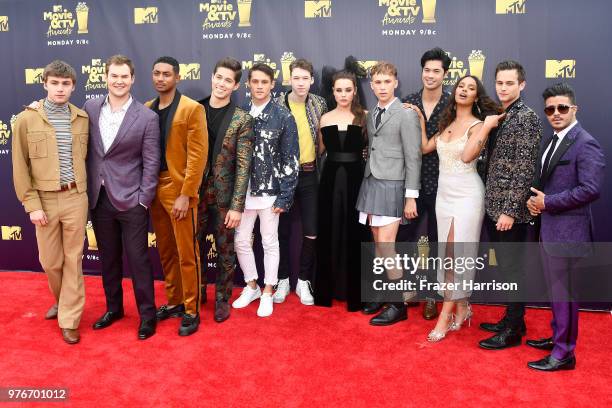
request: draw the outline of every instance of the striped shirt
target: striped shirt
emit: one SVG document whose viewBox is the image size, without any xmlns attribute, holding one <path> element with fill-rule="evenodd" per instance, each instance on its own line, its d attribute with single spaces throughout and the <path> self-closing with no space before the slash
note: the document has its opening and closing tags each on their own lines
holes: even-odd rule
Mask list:
<svg viewBox="0 0 612 408">
<path fill-rule="evenodd" d="M 71 113 L 68 104 L 60 105 L 54 103 L 48 99 L 45 99 L 44 108 L 48 120 L 55 130 L 58 152 L 60 171 L 60 184 L 62 185 L 71 183 L 75 181 L 73 165 L 72 150 Z"/>
</svg>

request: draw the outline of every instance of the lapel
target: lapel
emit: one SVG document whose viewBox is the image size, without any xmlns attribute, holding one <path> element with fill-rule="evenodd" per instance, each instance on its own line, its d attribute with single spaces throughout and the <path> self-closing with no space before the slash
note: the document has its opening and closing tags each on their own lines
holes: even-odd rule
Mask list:
<svg viewBox="0 0 612 408">
<path fill-rule="evenodd" d="M 90 115 L 90 122 L 94 125 L 90 127 L 90 135 L 96 144 L 100 152 L 104 153 L 104 148 L 100 129 L 99 124 L 99 120 L 102 107 L 107 97 L 100 97 L 94 100 L 93 107 L 92 111 Z"/>
<path fill-rule="evenodd" d="M 116 136 L 113 142 L 105 154 L 106 155 L 110 154 L 112 151 L 121 141 L 127 134 L 129 130 L 134 123 L 138 117 L 138 113 L 140 108 L 134 98 L 128 109 L 120 126 Z"/>
<path fill-rule="evenodd" d="M 574 142 L 577 134 L 581 128 L 578 122 L 572 129 L 566 134 L 558 148 L 554 152 L 549 163 L 548 169 L 544 178 L 547 181 L 553 172 L 560 159 Z"/>
<path fill-rule="evenodd" d="M 375 133 L 378 134 L 379 132 L 384 126 L 399 110 L 403 109 L 402 105 L 399 99 L 400 98 L 396 98 L 393 103 L 389 106 L 383 115 L 380 125 L 376 130 Z M 376 114 L 373 115 L 373 121 L 377 120 L 375 118 Z"/>
<path fill-rule="evenodd" d="M 540 145 L 538 155 L 538 159 L 536 163 L 536 169 L 534 177 L 534 185 L 537 189 L 541 189 L 541 185 L 542 159 L 545 151 L 547 147 L 552 139 L 553 135 L 552 134 L 545 137 L 542 141 Z"/>
<path fill-rule="evenodd" d="M 236 108 L 236 105 L 230 101 L 230 104 L 224 116 L 219 129 L 218 135 L 217 135 L 213 149 L 213 158 L 216 158 L 217 162 L 219 159 L 219 152 L 220 152 L 225 138 L 231 137 L 231 134 L 227 134 L 228 129 Z M 217 164 L 215 161 L 215 165 Z"/>
<path fill-rule="evenodd" d="M 165 146 L 167 146 L 174 117 L 181 99 L 182 95 L 177 89 L 174 97 L 172 102 L 169 106 L 168 116 L 164 127 L 163 134 Z M 150 109 L 154 110 L 158 109 L 159 105 L 159 97 L 152 102 Z"/>
</svg>

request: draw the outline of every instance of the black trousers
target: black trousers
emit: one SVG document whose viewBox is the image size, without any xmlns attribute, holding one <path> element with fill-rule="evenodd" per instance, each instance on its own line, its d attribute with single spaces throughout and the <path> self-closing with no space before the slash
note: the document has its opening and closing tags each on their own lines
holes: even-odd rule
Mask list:
<svg viewBox="0 0 612 408">
<path fill-rule="evenodd" d="M 139 205 L 126 211 L 118 211 L 110 201 L 102 186 L 96 207 L 92 211 L 92 222 L 97 241 L 102 267 L 102 277 L 108 312 L 123 312 L 123 293 L 122 289 L 123 267 L 123 251 L 125 250 L 131 273 L 135 297 L 141 320 L 147 320 L 154 319 L 156 310 L 154 297 L 153 274 L 152 268 L 148 253 L 148 210 Z"/>
<path fill-rule="evenodd" d="M 302 225 L 302 243 L 301 252 L 299 255 L 300 260 L 299 279 L 304 280 L 312 280 L 316 261 L 316 239 L 305 238 L 308 236 L 317 236 L 318 186 L 318 179 L 316 171 L 304 172 L 306 171 L 300 171 L 297 185 L 294 197 L 294 205 L 298 204 Z M 289 277 L 290 271 L 290 247 L 292 211 L 280 214 L 279 223 L 279 234 L 280 258 L 278 275 L 278 279 L 285 279 Z"/>
<path fill-rule="evenodd" d="M 493 244 L 495 250 L 498 266 L 501 270 L 502 274 L 508 279 L 508 282 L 517 282 L 521 288 L 524 280 L 524 245 L 527 240 L 530 226 L 529 224 L 519 224 L 515 223 L 511 229 L 507 231 L 498 231 L 496 228 L 496 222 L 485 215 L 485 225 L 490 240 Z M 507 304 L 504 319 L 507 327 L 517 330 L 525 324 L 524 318 L 525 314 L 525 303 L 520 301 L 509 301 Z M 511 293 L 508 298 L 511 300 L 513 294 Z"/>
</svg>

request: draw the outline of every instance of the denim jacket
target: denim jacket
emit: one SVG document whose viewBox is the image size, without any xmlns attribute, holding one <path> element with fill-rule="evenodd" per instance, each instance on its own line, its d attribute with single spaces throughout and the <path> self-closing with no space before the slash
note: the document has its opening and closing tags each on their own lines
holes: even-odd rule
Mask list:
<svg viewBox="0 0 612 408">
<path fill-rule="evenodd" d="M 289 110 L 271 100 L 260 115 L 254 119 L 254 131 L 255 137 L 250 179 L 252 196 L 277 196 L 274 207 L 289 210 L 292 204 L 295 189 L 297 185 L 299 169 L 299 149 L 297 127 L 294 119 Z M 243 107 L 248 113 L 251 108 L 251 100 Z"/>
</svg>

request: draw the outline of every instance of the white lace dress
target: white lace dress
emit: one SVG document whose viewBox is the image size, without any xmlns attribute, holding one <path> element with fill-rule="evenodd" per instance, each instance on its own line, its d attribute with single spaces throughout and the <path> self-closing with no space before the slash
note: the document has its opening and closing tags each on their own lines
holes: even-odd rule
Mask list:
<svg viewBox="0 0 612 408">
<path fill-rule="evenodd" d="M 461 155 L 468 140 L 468 133 L 470 129 L 482 121 L 476 121 L 470 125 L 463 136 L 449 142 L 444 142 L 438 135 L 436 140 L 437 152 L 439 159 L 439 176 L 436 203 L 436 211 L 439 247 L 438 252 L 438 257 L 445 257 L 448 237 L 452 225 L 454 225 L 454 270 L 450 274 L 442 268 L 438 268 L 437 277 L 439 282 L 448 282 L 453 281 L 463 287 L 462 281 L 473 281 L 475 273 L 475 267 L 467 268 L 459 258 L 476 258 L 478 254 L 478 246 L 484 214 L 484 198 L 485 190 L 484 185 L 477 172 L 475 160 L 469 163 L 464 163 L 461 159 Z M 449 300 L 456 300 L 471 296 L 471 290 L 458 290 L 439 294 Z"/>
</svg>

